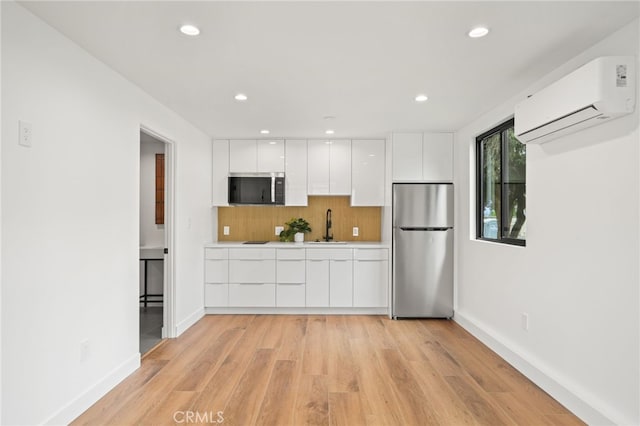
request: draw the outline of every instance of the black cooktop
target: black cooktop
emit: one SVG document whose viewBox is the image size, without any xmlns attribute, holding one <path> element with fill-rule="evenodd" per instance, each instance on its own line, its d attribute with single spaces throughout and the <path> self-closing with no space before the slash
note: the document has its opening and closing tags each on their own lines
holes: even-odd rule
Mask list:
<svg viewBox="0 0 640 426">
<path fill-rule="evenodd" d="M 256 245 L 265 244 L 269 241 L 246 241 L 241 244 L 258 244 Z"/>
</svg>

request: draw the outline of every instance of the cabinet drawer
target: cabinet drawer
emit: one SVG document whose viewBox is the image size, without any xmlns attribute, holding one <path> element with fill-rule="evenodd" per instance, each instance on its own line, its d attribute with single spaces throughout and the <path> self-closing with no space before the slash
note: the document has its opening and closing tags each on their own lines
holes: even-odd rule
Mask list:
<svg viewBox="0 0 640 426">
<path fill-rule="evenodd" d="M 205 259 L 205 283 L 228 283 L 228 260 L 224 259 Z"/>
<path fill-rule="evenodd" d="M 227 259 L 228 257 L 228 249 L 226 248 L 205 248 L 205 259 Z"/>
<path fill-rule="evenodd" d="M 277 284 L 276 289 L 276 307 L 305 307 L 305 285 L 302 281 L 301 283 L 289 284 Z"/>
<path fill-rule="evenodd" d="M 228 307 L 228 290 L 229 286 L 225 283 L 226 284 L 205 284 L 204 305 L 206 307 Z"/>
<path fill-rule="evenodd" d="M 312 260 L 335 259 L 348 260 L 352 260 L 352 249 L 340 248 L 320 248 L 318 249 L 307 249 L 306 259 Z"/>
<path fill-rule="evenodd" d="M 354 260 L 388 260 L 388 249 L 354 249 Z"/>
<path fill-rule="evenodd" d="M 240 260 L 246 260 L 269 259 L 275 259 L 275 249 L 257 248 L 229 248 L 229 259 Z"/>
<path fill-rule="evenodd" d="M 277 249 L 276 255 L 278 260 L 284 259 L 287 260 L 291 259 L 300 260 L 305 260 L 305 248 L 297 248 L 295 249 Z"/>
<path fill-rule="evenodd" d="M 234 307 L 275 307 L 275 284 L 263 284 L 241 283 L 229 284 L 229 306 Z"/>
<path fill-rule="evenodd" d="M 229 283 L 275 283 L 275 260 L 229 260 Z"/>
<path fill-rule="evenodd" d="M 276 279 L 277 283 L 305 283 L 305 260 L 278 260 L 277 262 Z"/>
</svg>

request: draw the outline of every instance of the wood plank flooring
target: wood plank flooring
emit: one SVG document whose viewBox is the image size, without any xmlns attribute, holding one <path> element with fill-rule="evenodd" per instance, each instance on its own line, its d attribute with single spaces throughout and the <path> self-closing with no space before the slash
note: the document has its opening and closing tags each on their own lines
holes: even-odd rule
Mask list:
<svg viewBox="0 0 640 426">
<path fill-rule="evenodd" d="M 381 316 L 327 316 L 218 315 L 205 317 L 177 339 L 169 340 L 145 356 L 139 369 L 74 421 L 73 425 L 159 425 L 182 424 L 273 425 L 580 425 L 581 421 L 454 322 L 442 320 L 411 320 L 393 321 Z"/>
</svg>

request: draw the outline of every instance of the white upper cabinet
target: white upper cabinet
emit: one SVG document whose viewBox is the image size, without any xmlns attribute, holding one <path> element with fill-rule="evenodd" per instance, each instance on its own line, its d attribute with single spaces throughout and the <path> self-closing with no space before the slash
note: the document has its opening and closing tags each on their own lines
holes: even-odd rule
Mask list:
<svg viewBox="0 0 640 426">
<path fill-rule="evenodd" d="M 229 150 L 229 172 L 234 173 L 276 172 L 283 172 L 285 169 L 285 153 L 283 140 L 231 140 Z"/>
<path fill-rule="evenodd" d="M 422 148 L 422 133 L 394 133 L 392 141 L 392 173 L 393 181 L 422 181 L 422 159 L 423 155 Z"/>
<path fill-rule="evenodd" d="M 385 140 L 352 140 L 352 173 L 351 206 L 384 206 L 385 163 Z"/>
<path fill-rule="evenodd" d="M 257 149 L 256 140 L 231 140 L 229 148 L 229 172 L 234 173 L 253 173 L 257 172 Z"/>
<path fill-rule="evenodd" d="M 427 181 L 442 182 L 453 182 L 453 133 L 425 133 L 423 136 L 423 180 Z"/>
<path fill-rule="evenodd" d="M 351 140 L 310 140 L 308 143 L 308 195 L 351 195 Z"/>
<path fill-rule="evenodd" d="M 285 145 L 283 140 L 257 140 L 257 172 L 281 172 L 285 171 Z"/>
<path fill-rule="evenodd" d="M 229 140 L 214 140 L 212 143 L 212 206 L 228 206 L 228 185 L 229 163 Z"/>
<path fill-rule="evenodd" d="M 392 145 L 393 161 L 392 177 L 394 182 L 451 182 L 453 178 L 453 133 L 394 133 Z"/>
<path fill-rule="evenodd" d="M 307 187 L 307 140 L 286 140 L 285 145 L 285 205 L 290 206 L 308 206 Z"/>
</svg>

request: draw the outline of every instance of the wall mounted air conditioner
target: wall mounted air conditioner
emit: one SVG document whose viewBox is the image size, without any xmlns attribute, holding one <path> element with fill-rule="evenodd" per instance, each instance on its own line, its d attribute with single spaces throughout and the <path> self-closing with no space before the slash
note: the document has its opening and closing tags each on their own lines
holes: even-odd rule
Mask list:
<svg viewBox="0 0 640 426">
<path fill-rule="evenodd" d="M 515 108 L 515 120 L 514 129 L 515 135 L 522 143 L 543 143 L 561 136 L 623 116 L 634 111 L 636 94 L 635 83 L 636 77 L 635 70 L 636 58 L 632 56 L 613 56 L 595 59 L 517 104 Z"/>
</svg>

